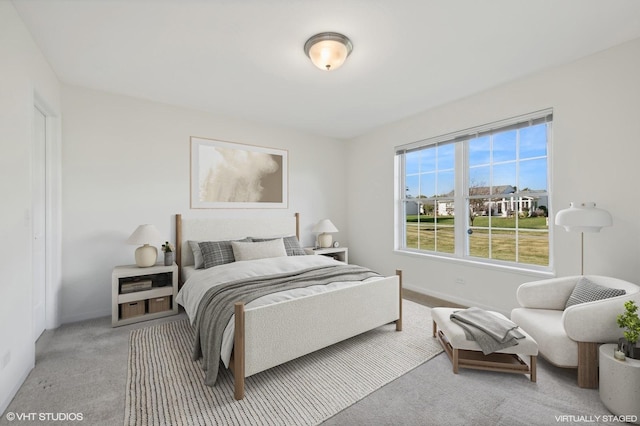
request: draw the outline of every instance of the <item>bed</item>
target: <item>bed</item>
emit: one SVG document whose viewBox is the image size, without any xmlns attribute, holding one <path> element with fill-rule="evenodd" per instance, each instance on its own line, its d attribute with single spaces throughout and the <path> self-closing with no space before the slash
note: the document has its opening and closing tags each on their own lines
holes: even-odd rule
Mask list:
<svg viewBox="0 0 640 426">
<path fill-rule="evenodd" d="M 220 362 L 232 371 L 234 379 L 234 399 L 239 400 L 244 398 L 245 378 L 349 338 L 389 323 L 395 323 L 397 332 L 402 330 L 402 274 L 399 270 L 392 276 L 381 276 L 356 265 L 346 265 L 328 257 L 317 255 L 295 255 L 300 233 L 300 214 L 288 217 L 216 219 L 186 218 L 176 214 L 176 260 L 178 264 L 181 287 L 176 300 L 182 305 L 195 328 L 194 359 L 202 357 L 206 385 L 213 385 Z M 221 248 L 217 243 L 201 243 L 234 241 L 234 249 L 243 250 L 241 259 L 198 270 L 194 264 L 212 260 L 209 247 Z M 269 257 L 252 256 L 255 248 L 279 248 L 284 243 L 287 251 L 285 256 Z M 246 291 L 253 287 L 260 297 L 241 295 L 235 300 L 233 291 Z M 311 285 L 298 278 L 306 274 Z M 222 305 L 225 309 L 214 310 L 211 305 Z M 206 252 L 193 254 L 200 246 Z M 222 291 L 222 284 L 234 289 Z"/>
</svg>

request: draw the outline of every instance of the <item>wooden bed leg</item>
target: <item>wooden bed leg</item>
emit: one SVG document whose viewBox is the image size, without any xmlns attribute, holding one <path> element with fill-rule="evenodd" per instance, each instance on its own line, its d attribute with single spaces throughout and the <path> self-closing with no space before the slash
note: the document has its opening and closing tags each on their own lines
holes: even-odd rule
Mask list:
<svg viewBox="0 0 640 426">
<path fill-rule="evenodd" d="M 402 320 L 403 314 L 402 309 L 403 305 L 402 292 L 402 270 L 397 269 L 399 270 L 396 270 L 396 274 L 399 278 L 399 318 L 396 322 L 396 331 L 402 331 Z"/>
<path fill-rule="evenodd" d="M 244 399 L 245 360 L 244 341 L 245 334 L 244 325 L 244 305 L 241 301 L 234 304 L 235 322 L 234 345 L 234 357 L 233 359 L 234 369 L 233 373 L 234 377 L 234 399 L 239 400 Z"/>
<path fill-rule="evenodd" d="M 176 254 L 175 261 L 178 266 L 178 280 L 179 288 L 181 288 L 183 281 L 181 264 L 182 262 L 181 255 L 182 247 L 182 219 L 181 214 L 176 214 L 175 219 L 176 238 L 175 243 L 175 251 L 176 249 L 175 256 Z"/>
<path fill-rule="evenodd" d="M 531 382 L 536 382 L 537 378 L 536 373 L 537 356 L 531 356 L 530 359 L 530 378 Z"/>
<path fill-rule="evenodd" d="M 452 363 L 453 368 L 453 372 L 454 374 L 458 374 L 459 370 L 459 349 L 455 348 L 453 348 Z"/>
</svg>

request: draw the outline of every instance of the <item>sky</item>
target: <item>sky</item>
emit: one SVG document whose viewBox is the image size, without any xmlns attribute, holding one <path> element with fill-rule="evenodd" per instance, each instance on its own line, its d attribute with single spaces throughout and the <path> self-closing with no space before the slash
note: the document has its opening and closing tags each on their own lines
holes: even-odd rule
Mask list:
<svg viewBox="0 0 640 426">
<path fill-rule="evenodd" d="M 469 172 L 469 187 L 480 186 L 493 186 L 512 185 L 521 190 L 528 189 L 538 191 L 547 191 L 547 124 L 539 124 L 517 130 L 511 130 L 468 140 Z M 455 143 L 445 143 L 421 150 L 407 153 L 405 160 L 407 194 L 415 198 L 419 195 L 430 196 L 447 194 L 454 190 L 455 172 L 454 168 L 455 158 Z"/>
</svg>

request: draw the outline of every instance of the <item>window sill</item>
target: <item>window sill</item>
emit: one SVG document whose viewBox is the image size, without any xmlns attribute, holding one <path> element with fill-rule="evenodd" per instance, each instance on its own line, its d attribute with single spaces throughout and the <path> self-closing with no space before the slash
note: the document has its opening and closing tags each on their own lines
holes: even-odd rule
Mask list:
<svg viewBox="0 0 640 426">
<path fill-rule="evenodd" d="M 491 262 L 484 262 L 471 259 L 464 259 L 456 257 L 452 255 L 440 254 L 434 254 L 409 250 L 395 249 L 394 253 L 399 255 L 420 258 L 426 258 L 434 260 L 463 265 L 471 267 L 476 267 L 493 270 L 509 272 L 540 278 L 552 278 L 556 276 L 555 272 L 551 270 L 539 269 L 533 269 L 522 266 L 515 266 Z"/>
</svg>

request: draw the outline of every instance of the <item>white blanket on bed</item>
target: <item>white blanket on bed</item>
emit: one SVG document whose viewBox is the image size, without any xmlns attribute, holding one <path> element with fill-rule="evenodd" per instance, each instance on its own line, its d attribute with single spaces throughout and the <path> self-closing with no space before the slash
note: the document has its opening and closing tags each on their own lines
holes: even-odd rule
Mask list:
<svg viewBox="0 0 640 426">
<path fill-rule="evenodd" d="M 310 255 L 306 256 L 292 256 L 271 258 L 247 261 L 240 261 L 210 268 L 193 271 L 178 294 L 176 301 L 184 307 L 191 323 L 193 325 L 200 300 L 209 288 L 227 282 L 242 279 L 290 272 L 316 266 L 331 264 L 337 261 L 328 257 L 319 255 Z M 359 284 L 361 282 L 337 282 L 324 286 L 314 286 L 275 293 L 257 299 L 247 304 L 246 309 L 285 301 Z M 227 369 L 233 347 L 234 325 L 234 317 L 232 317 L 224 331 L 221 352 L 221 357 Z M 375 277 L 368 280 L 376 280 L 381 278 Z"/>
</svg>

